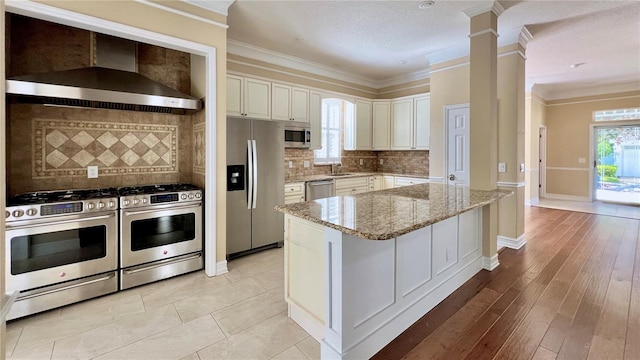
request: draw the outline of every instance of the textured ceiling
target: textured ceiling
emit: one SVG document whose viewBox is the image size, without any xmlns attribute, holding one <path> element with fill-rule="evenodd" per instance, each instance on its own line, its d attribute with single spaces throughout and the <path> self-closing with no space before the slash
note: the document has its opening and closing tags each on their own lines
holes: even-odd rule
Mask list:
<svg viewBox="0 0 640 360">
<path fill-rule="evenodd" d="M 429 64 L 468 54 L 469 18 L 464 11 L 480 6 L 491 6 L 492 1 L 464 1 L 436 0 L 434 5 L 427 9 L 419 9 L 420 1 L 267 1 L 236 0 L 230 7 L 228 15 L 230 50 L 244 47 L 283 55 L 319 70 L 344 75 L 343 79 L 380 87 L 428 75 Z M 615 87 L 622 89 L 640 88 L 640 1 L 541 1 L 499 1 L 505 10 L 498 18 L 499 44 L 513 43 L 524 25 L 533 36 L 527 47 L 526 78 L 527 88 L 536 85 L 536 89 L 552 98 L 555 94 Z M 576 63 L 586 63 L 574 70 L 568 66 Z"/>
</svg>

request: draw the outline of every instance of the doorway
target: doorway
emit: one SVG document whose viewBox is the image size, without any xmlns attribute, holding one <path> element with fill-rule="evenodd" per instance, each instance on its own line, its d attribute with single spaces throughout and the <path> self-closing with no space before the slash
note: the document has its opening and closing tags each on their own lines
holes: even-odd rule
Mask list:
<svg viewBox="0 0 640 360">
<path fill-rule="evenodd" d="M 447 142 L 445 149 L 447 149 L 446 160 L 447 158 L 445 177 L 445 182 L 450 185 L 465 186 L 469 186 L 469 159 L 470 155 L 469 144 L 469 121 L 470 113 L 468 104 L 464 104 L 445 107 L 446 129 L 446 134 L 445 138 Z"/>
<path fill-rule="evenodd" d="M 593 142 L 594 156 L 592 176 L 594 181 L 593 197 L 595 201 L 636 205 L 640 205 L 640 125 L 616 125 L 612 126 L 597 126 L 593 128 Z"/>
</svg>

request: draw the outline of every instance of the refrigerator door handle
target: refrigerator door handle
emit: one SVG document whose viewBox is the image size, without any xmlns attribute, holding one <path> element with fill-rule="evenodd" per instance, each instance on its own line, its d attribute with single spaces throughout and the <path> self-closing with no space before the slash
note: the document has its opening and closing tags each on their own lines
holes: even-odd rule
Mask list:
<svg viewBox="0 0 640 360">
<path fill-rule="evenodd" d="M 247 176 L 248 180 L 248 184 L 247 188 L 248 192 L 247 199 L 247 209 L 252 209 L 253 195 L 253 190 L 254 186 L 253 181 L 253 163 L 254 163 L 252 147 L 252 141 L 247 139 L 247 158 L 248 164 L 247 168 L 248 172 Z"/>
<path fill-rule="evenodd" d="M 257 165 L 258 161 L 257 156 L 257 151 L 256 140 L 252 140 L 253 160 L 253 187 L 254 185 L 253 194 L 253 208 L 256 208 L 257 204 L 257 198 L 258 180 L 258 176 Z"/>
</svg>

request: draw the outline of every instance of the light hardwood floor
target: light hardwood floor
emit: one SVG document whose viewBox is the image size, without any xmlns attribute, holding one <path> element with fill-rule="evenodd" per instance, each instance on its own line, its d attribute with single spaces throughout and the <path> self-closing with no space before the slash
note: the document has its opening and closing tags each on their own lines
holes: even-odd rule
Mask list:
<svg viewBox="0 0 640 360">
<path fill-rule="evenodd" d="M 519 250 L 505 249 L 499 255 L 500 267 L 492 272 L 482 271 L 469 281 L 376 355 L 376 359 L 640 359 L 640 220 L 535 207 L 526 207 L 526 246 Z"/>
<path fill-rule="evenodd" d="M 376 355 L 373 359 L 640 359 L 640 220 L 536 207 L 526 207 L 526 246 L 519 250 L 505 249 L 499 255 L 500 267 L 491 272 L 483 270 Z M 319 344 L 286 316 L 286 305 L 283 299 L 283 249 L 275 249 L 229 262 L 230 273 L 209 279 L 200 272 L 163 281 L 8 323 L 7 357 L 12 359 L 129 358 L 177 359 L 317 359 L 320 355 Z"/>
</svg>

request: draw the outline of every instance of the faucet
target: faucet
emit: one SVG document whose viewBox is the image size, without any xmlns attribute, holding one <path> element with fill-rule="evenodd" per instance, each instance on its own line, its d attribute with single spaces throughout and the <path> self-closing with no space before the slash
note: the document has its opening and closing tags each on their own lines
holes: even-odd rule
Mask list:
<svg viewBox="0 0 640 360">
<path fill-rule="evenodd" d="M 332 163 L 331 166 L 331 174 L 336 175 L 334 174 L 339 174 L 341 170 L 341 163 Z"/>
</svg>

